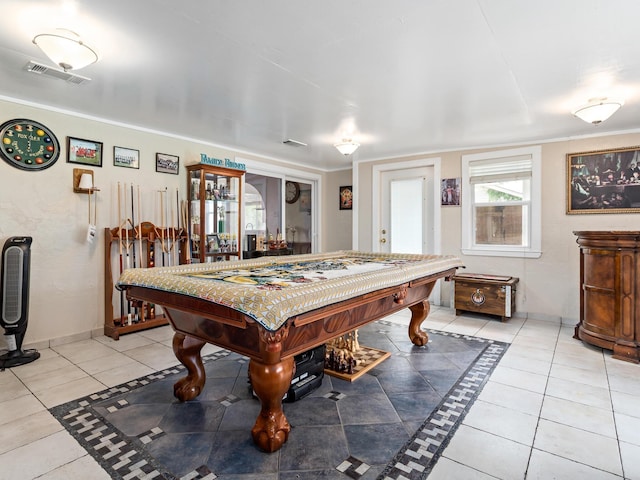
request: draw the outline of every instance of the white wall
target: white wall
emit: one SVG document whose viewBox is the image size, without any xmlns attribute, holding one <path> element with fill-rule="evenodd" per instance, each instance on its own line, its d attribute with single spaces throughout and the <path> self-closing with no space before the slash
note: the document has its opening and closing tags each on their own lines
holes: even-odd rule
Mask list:
<svg viewBox="0 0 640 480">
<path fill-rule="evenodd" d="M 30 311 L 26 345 L 100 331 L 104 323 L 104 260 L 103 256 L 104 228 L 117 226 L 117 183 L 140 185 L 143 198 L 142 218 L 154 222 L 159 220 L 157 190 L 166 188 L 174 192 L 177 187 L 184 197 L 186 187 L 184 164 L 199 162 L 201 152 L 216 158 L 235 158 L 235 152 L 214 146 L 132 129 L 0 100 L 1 122 L 15 118 L 28 118 L 47 125 L 59 139 L 62 148 L 61 157 L 54 166 L 42 171 L 30 172 L 19 170 L 0 160 L 0 242 L 14 235 L 32 235 Z M 640 145 L 640 133 L 553 142 L 542 144 L 543 162 L 543 255 L 538 259 L 503 259 L 462 256 L 468 271 L 512 275 L 520 278 L 517 296 L 517 310 L 535 316 L 576 321 L 579 310 L 579 257 L 573 230 L 640 230 L 640 214 L 610 214 L 566 215 L 566 153 Z M 103 168 L 95 168 L 95 183 L 101 190 L 98 195 L 98 236 L 92 245 L 86 242 L 88 197 L 72 192 L 72 171 L 80 165 L 66 163 L 66 136 L 95 140 L 104 142 Z M 320 232 L 324 251 L 351 248 L 352 211 L 340 211 L 338 207 L 339 186 L 352 184 L 351 171 L 315 173 L 322 176 L 322 218 Z M 371 171 L 373 163 L 360 163 L 358 167 L 359 182 L 354 205 L 358 208 L 360 249 L 371 249 Z M 460 255 L 460 207 L 442 208 L 442 253 Z M 113 149 L 115 145 L 140 150 L 141 166 L 139 170 L 113 167 Z M 180 176 L 155 173 L 155 156 L 157 152 L 179 155 L 180 159 Z M 462 151 L 432 154 L 442 159 L 442 178 L 460 177 Z M 444 283 L 441 302 L 447 306 L 450 297 L 449 284 Z M 248 157 L 258 163 L 278 163 L 255 155 Z M 419 158 L 415 156 L 394 160 L 405 161 Z M 466 193 L 463 188 L 462 199 L 464 203 Z"/>
<path fill-rule="evenodd" d="M 324 209 L 326 213 L 326 219 L 323 234 L 325 251 L 335 251 L 345 249 L 347 250 L 352 248 L 352 230 L 353 210 L 339 210 L 339 198 L 340 186 L 348 186 L 352 185 L 352 172 L 350 169 L 331 172 L 325 176 L 324 188 L 322 194 Z"/>
<path fill-rule="evenodd" d="M 542 212 L 542 256 L 537 259 L 522 259 L 474 256 L 466 256 L 461 253 L 461 207 L 443 207 L 441 212 L 442 228 L 442 253 L 458 255 L 462 258 L 467 272 L 509 275 L 520 278 L 517 288 L 517 312 L 533 317 L 575 323 L 579 316 L 579 251 L 572 232 L 579 230 L 640 230 L 640 214 L 600 214 L 566 215 L 566 154 L 571 153 L 640 145 L 640 134 L 625 134 L 542 143 L 542 175 L 543 189 Z M 359 187 L 357 203 L 359 207 L 358 235 L 361 249 L 371 249 L 371 173 L 373 165 L 385 162 L 358 164 Z M 461 177 L 461 154 L 476 153 L 482 150 L 435 153 L 428 157 L 442 157 L 442 178 Z M 441 298 L 443 305 L 449 305 L 451 292 L 449 283 L 444 282 Z M 462 190 L 462 202 L 467 202 L 464 184 Z M 385 161 L 405 161 L 419 157 L 412 157 Z"/>
<path fill-rule="evenodd" d="M 0 123 L 15 118 L 26 118 L 42 123 L 54 132 L 61 145 L 61 156 L 54 165 L 42 171 L 22 171 L 0 160 L 0 248 L 10 236 L 33 236 L 31 255 L 30 311 L 25 345 L 38 345 L 60 337 L 66 340 L 75 335 L 80 338 L 102 330 L 104 323 L 104 228 L 118 227 L 117 198 L 118 181 L 124 187 L 135 183 L 134 196 L 139 184 L 142 198 L 142 220 L 160 223 L 159 190 L 168 189 L 171 201 L 175 201 L 175 193 L 178 188 L 182 199 L 186 197 L 186 173 L 183 165 L 199 163 L 201 152 L 216 158 L 235 158 L 236 153 L 219 147 L 128 128 L 0 100 Z M 101 190 L 97 195 L 97 216 L 98 236 L 91 245 L 85 241 L 88 222 L 88 195 L 72 192 L 73 168 L 89 168 L 94 170 L 95 185 Z M 67 163 L 66 142 L 68 136 L 104 142 L 103 167 L 91 167 Z M 113 166 L 113 149 L 114 145 L 140 150 L 140 170 Z M 180 159 L 179 176 L 155 172 L 155 156 L 157 152 L 177 155 Z M 278 163 L 258 156 L 247 156 L 256 163 Z"/>
</svg>

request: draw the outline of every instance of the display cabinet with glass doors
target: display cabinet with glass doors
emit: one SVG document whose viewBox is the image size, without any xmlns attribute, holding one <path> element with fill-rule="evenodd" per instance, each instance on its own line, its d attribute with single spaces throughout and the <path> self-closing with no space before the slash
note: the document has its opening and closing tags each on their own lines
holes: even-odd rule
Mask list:
<svg viewBox="0 0 640 480">
<path fill-rule="evenodd" d="M 191 263 L 201 263 L 225 260 L 235 260 L 241 258 L 241 215 L 240 204 L 242 196 L 242 179 L 244 171 L 203 164 L 187 165 L 188 177 L 188 196 L 189 240 Z"/>
</svg>

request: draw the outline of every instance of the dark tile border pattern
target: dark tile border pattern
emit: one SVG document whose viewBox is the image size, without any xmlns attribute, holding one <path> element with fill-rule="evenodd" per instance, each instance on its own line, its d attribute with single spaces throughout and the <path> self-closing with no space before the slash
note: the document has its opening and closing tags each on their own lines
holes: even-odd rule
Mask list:
<svg viewBox="0 0 640 480">
<path fill-rule="evenodd" d="M 95 404 L 105 405 L 105 400 L 130 392 L 171 376 L 184 373 L 186 369 L 181 364 L 94 394 L 51 408 L 50 412 L 113 478 L 132 479 L 153 478 L 178 479 L 145 451 L 144 444 L 164 434 L 161 429 L 153 429 L 134 438 L 127 437 L 114 427 L 91 407 Z M 387 465 L 378 478 L 384 480 L 425 479 L 432 469 L 508 347 L 508 343 L 429 329 L 428 333 L 486 343 L 485 347 L 467 370 L 461 376 L 413 436 Z M 205 465 L 180 478 L 186 480 L 213 480 L 217 477 Z M 335 467 L 349 478 L 359 478 L 357 459 L 351 458 L 345 461 L 355 465 L 347 467 L 344 463 Z M 203 363 L 209 363 L 228 356 L 231 352 L 223 350 L 203 357 Z M 112 411 L 127 406 L 119 401 L 109 406 Z M 382 325 L 399 326 L 393 322 L 379 321 Z"/>
<path fill-rule="evenodd" d="M 419 429 L 387 466 L 378 478 L 384 480 L 425 479 L 431 471 L 479 394 L 508 347 L 506 343 L 449 333 L 454 337 L 488 342 L 489 344 L 445 396 Z"/>
</svg>

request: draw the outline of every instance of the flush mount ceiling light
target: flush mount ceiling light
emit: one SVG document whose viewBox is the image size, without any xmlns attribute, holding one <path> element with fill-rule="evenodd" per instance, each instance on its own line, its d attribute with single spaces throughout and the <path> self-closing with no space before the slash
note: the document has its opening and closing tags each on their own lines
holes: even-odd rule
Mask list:
<svg viewBox="0 0 640 480">
<path fill-rule="evenodd" d="M 351 155 L 361 145 L 355 142 L 350 139 L 343 139 L 342 142 L 334 144 L 334 147 L 342 154 L 346 156 Z"/>
<path fill-rule="evenodd" d="M 623 105 L 622 101 L 603 98 L 591 99 L 588 104 L 580 107 L 572 112 L 572 114 L 586 122 L 597 125 L 606 120 L 611 116 Z"/>
<path fill-rule="evenodd" d="M 33 43 L 39 47 L 53 62 L 61 67 L 65 71 L 80 69 L 98 61 L 98 57 L 95 51 L 85 44 L 75 32 L 64 29 L 56 29 L 55 32 L 39 34 L 33 38 Z"/>
</svg>

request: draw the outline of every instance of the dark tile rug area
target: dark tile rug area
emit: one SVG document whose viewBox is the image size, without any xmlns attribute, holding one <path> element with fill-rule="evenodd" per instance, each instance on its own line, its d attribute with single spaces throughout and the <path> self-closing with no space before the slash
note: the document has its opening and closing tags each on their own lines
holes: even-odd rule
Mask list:
<svg viewBox="0 0 640 480">
<path fill-rule="evenodd" d="M 287 443 L 277 452 L 268 455 L 255 447 L 250 432 L 260 409 L 259 401 L 251 396 L 247 374 L 248 359 L 226 350 L 204 357 L 208 383 L 196 400 L 181 403 L 173 397 L 173 384 L 187 372 L 182 366 L 177 366 L 53 408 L 51 412 L 114 479 L 138 479 L 308 480 L 315 479 L 423 479 L 427 476 L 508 346 L 504 343 L 462 335 L 429 330 L 430 340 L 426 347 L 415 347 L 408 338 L 407 327 L 381 320 L 359 330 L 360 344 L 392 352 L 391 357 L 352 383 L 325 375 L 322 385 L 305 398 L 284 405 L 284 411 L 292 427 Z"/>
</svg>

